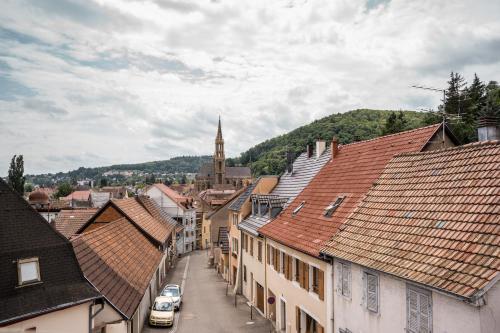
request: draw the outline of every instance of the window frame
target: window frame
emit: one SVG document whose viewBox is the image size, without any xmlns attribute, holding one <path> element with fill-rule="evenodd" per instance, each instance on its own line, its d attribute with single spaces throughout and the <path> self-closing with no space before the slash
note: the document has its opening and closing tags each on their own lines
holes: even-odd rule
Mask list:
<svg viewBox="0 0 500 333">
<path fill-rule="evenodd" d="M 364 308 L 367 310 L 371 313 L 377 314 L 380 313 L 380 278 L 379 274 L 372 271 L 363 270 L 363 282 Z M 369 301 L 369 282 L 370 276 L 375 278 L 376 280 L 376 294 L 375 292 L 376 298 L 376 309 L 370 308 Z"/>
<path fill-rule="evenodd" d="M 337 293 L 347 299 L 351 300 L 352 290 L 352 274 L 351 270 L 352 268 L 351 264 L 346 262 L 338 261 L 337 264 Z M 345 285 L 348 288 L 344 288 Z M 344 282 L 346 282 L 345 284 L 344 286 Z"/>
<path fill-rule="evenodd" d="M 39 261 L 39 257 L 32 257 L 28 258 L 20 259 L 17 260 L 18 280 L 18 286 L 20 287 L 33 284 L 40 283 L 41 281 L 40 265 Z M 21 265 L 24 264 L 32 263 L 33 262 L 37 263 L 36 264 L 36 269 L 37 277 L 36 279 L 28 280 L 24 281 L 22 280 Z"/>
<path fill-rule="evenodd" d="M 257 241 L 258 243 L 258 261 L 261 262 L 262 262 L 262 243 L 261 241 Z"/>
<path fill-rule="evenodd" d="M 433 308 L 432 291 L 407 283 L 406 286 L 406 332 L 411 333 L 418 332 L 420 328 L 420 324 L 421 320 L 420 317 L 421 311 L 419 306 L 420 302 L 420 295 L 427 297 L 428 301 L 428 311 L 427 315 L 428 319 L 428 324 L 429 332 L 433 332 Z M 417 320 L 418 326 L 416 331 L 412 330 L 410 326 L 410 291 L 417 293 Z"/>
</svg>

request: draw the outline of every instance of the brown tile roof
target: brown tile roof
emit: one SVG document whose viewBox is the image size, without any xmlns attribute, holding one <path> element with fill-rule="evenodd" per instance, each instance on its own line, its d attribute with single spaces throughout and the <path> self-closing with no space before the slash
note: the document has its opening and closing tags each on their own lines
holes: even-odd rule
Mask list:
<svg viewBox="0 0 500 333">
<path fill-rule="evenodd" d="M 342 228 L 322 250 L 324 253 L 468 298 L 486 287 L 500 272 L 500 142 L 489 142 L 436 151 L 397 155 L 387 166 L 377 182 Z"/>
<path fill-rule="evenodd" d="M 70 201 L 71 200 L 83 201 L 87 201 L 90 199 L 91 191 L 89 190 L 82 190 L 80 191 L 75 191 L 68 195 L 68 196 L 60 198 L 60 200 Z"/>
<path fill-rule="evenodd" d="M 165 212 L 160 207 L 154 200 L 147 196 L 138 196 L 137 198 L 139 201 L 146 209 L 155 219 L 164 223 L 171 232 L 173 232 L 177 225 L 177 221 L 175 220 Z"/>
<path fill-rule="evenodd" d="M 172 229 L 168 224 L 160 220 L 154 218 L 152 214 L 140 203 L 139 199 L 134 197 L 135 198 L 117 199 L 112 199 L 111 202 L 114 205 L 134 223 L 152 238 L 161 244 L 165 243 L 171 233 Z"/>
<path fill-rule="evenodd" d="M 340 146 L 338 154 L 331 162 L 327 162 L 313 179 L 295 199 L 276 219 L 259 229 L 260 233 L 278 242 L 313 256 L 319 256 L 319 250 L 322 244 L 333 236 L 340 226 L 355 208 L 373 183 L 378 177 L 389 160 L 397 153 L 420 151 L 440 128 L 438 124 L 396 134 Z M 323 215 L 325 208 L 341 196 L 346 197 L 330 218 Z M 296 215 L 292 214 L 301 202 L 305 202 L 303 207 Z"/>
<path fill-rule="evenodd" d="M 72 243 L 79 263 L 85 276 L 108 301 L 128 319 L 132 317 L 146 292 L 150 281 L 162 258 L 162 254 L 137 228 L 124 218 L 121 218 L 104 226 L 85 233 L 73 239 Z"/>
<path fill-rule="evenodd" d="M 192 206 L 193 199 L 187 196 L 185 196 L 179 193 L 167 186 L 161 183 L 156 183 L 151 186 L 155 187 L 167 196 L 178 204 L 182 205 L 185 208 L 190 208 L 190 206 Z"/>
<path fill-rule="evenodd" d="M 97 209 L 89 208 L 90 209 L 67 210 L 63 210 L 59 213 L 54 222 L 54 228 L 62 234 L 68 239 L 72 236 L 74 236 L 77 232 L 85 223 L 89 221 L 92 216 L 97 212 Z"/>
</svg>

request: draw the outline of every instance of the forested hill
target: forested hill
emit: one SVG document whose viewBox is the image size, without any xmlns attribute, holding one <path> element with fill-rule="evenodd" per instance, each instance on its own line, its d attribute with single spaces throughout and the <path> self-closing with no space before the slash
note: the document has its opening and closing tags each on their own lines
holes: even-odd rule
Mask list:
<svg viewBox="0 0 500 333">
<path fill-rule="evenodd" d="M 391 114 L 400 114 L 397 111 L 360 109 L 344 113 L 333 114 L 296 129 L 288 133 L 265 141 L 242 153 L 240 157 L 232 161 L 236 164 L 251 166 L 252 171 L 255 176 L 266 174 L 279 174 L 284 171 L 286 163 L 286 151 L 292 151 L 297 155 L 304 151 L 308 143 L 320 139 L 331 141 L 333 136 L 337 136 L 340 143 L 344 144 L 361 140 L 370 139 L 384 134 L 386 122 Z M 404 118 L 401 130 L 412 129 L 426 125 L 427 117 L 425 113 L 412 111 L 403 111 Z"/>
</svg>

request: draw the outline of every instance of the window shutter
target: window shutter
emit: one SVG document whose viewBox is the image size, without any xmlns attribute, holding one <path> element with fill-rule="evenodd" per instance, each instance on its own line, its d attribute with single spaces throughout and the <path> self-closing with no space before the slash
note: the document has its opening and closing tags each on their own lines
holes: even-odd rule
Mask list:
<svg viewBox="0 0 500 333">
<path fill-rule="evenodd" d="M 304 265 L 304 288 L 309 291 L 309 265 L 305 263 L 303 263 Z"/>
<path fill-rule="evenodd" d="M 288 258 L 288 280 L 292 280 L 293 278 L 293 257 L 289 255 Z"/>
<path fill-rule="evenodd" d="M 287 254 L 283 254 L 284 268 L 284 274 L 286 279 L 289 279 L 288 274 L 288 256 Z"/>
<path fill-rule="evenodd" d="M 267 244 L 267 264 L 270 265 L 270 246 L 271 245 Z"/>
<path fill-rule="evenodd" d="M 409 332 L 414 333 L 419 333 L 418 312 L 418 300 L 419 296 L 417 292 L 415 290 L 409 289 L 408 290 L 407 301 L 408 323 L 408 328 Z"/>
<path fill-rule="evenodd" d="M 274 266 L 275 270 L 279 272 L 279 251 L 278 249 L 274 249 Z"/>
<path fill-rule="evenodd" d="M 350 266 L 341 264 L 342 270 L 342 294 L 345 296 L 350 297 Z"/>
<path fill-rule="evenodd" d="M 316 328 L 318 333 L 324 333 L 324 328 L 318 323 L 316 323 Z"/>
<path fill-rule="evenodd" d="M 298 263 L 298 268 L 299 272 L 298 273 L 299 279 L 299 283 L 302 288 L 304 288 L 304 283 L 303 285 L 304 279 L 304 275 L 303 264 L 300 260 Z"/>
<path fill-rule="evenodd" d="M 324 300 L 324 273 L 323 271 L 318 269 L 318 293 L 320 300 Z"/>
<path fill-rule="evenodd" d="M 420 329 L 419 327 L 419 332 L 425 333 L 429 333 L 431 324 L 430 323 L 431 316 L 430 315 L 430 298 L 429 296 L 422 293 L 420 293 L 419 296 L 419 314 L 420 316 L 419 321 Z"/>
<path fill-rule="evenodd" d="M 367 305 L 367 309 L 374 312 L 378 312 L 378 277 L 375 275 L 368 273 L 367 274 Z"/>
<path fill-rule="evenodd" d="M 338 263 L 337 266 L 337 294 L 340 295 L 343 293 L 342 286 L 343 267 L 344 266 L 340 263 Z"/>
<path fill-rule="evenodd" d="M 301 324 L 300 320 L 301 316 L 300 309 L 297 305 L 296 307 L 296 331 L 299 332 L 300 332 L 301 328 Z"/>
</svg>

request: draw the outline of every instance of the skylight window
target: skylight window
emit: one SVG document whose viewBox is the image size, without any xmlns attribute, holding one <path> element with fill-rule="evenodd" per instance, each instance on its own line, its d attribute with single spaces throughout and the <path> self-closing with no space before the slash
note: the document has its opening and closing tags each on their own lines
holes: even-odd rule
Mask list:
<svg viewBox="0 0 500 333">
<path fill-rule="evenodd" d="M 440 221 L 437 221 L 435 226 L 437 227 L 435 228 L 441 229 L 445 226 L 446 222 L 446 221 L 439 220 Z"/>
<path fill-rule="evenodd" d="M 39 263 L 38 258 L 31 258 L 27 259 L 22 259 L 17 261 L 18 269 L 18 282 L 19 286 L 41 281 L 40 280 L 40 276 Z"/>
<path fill-rule="evenodd" d="M 305 201 L 303 201 L 293 210 L 292 215 L 294 216 L 298 214 L 301 209 L 302 209 L 305 204 Z"/>
<path fill-rule="evenodd" d="M 339 196 L 339 197 L 327 207 L 325 208 L 324 213 L 323 215 L 326 217 L 331 217 L 333 214 L 343 201 L 345 197 L 343 196 Z"/>
</svg>

